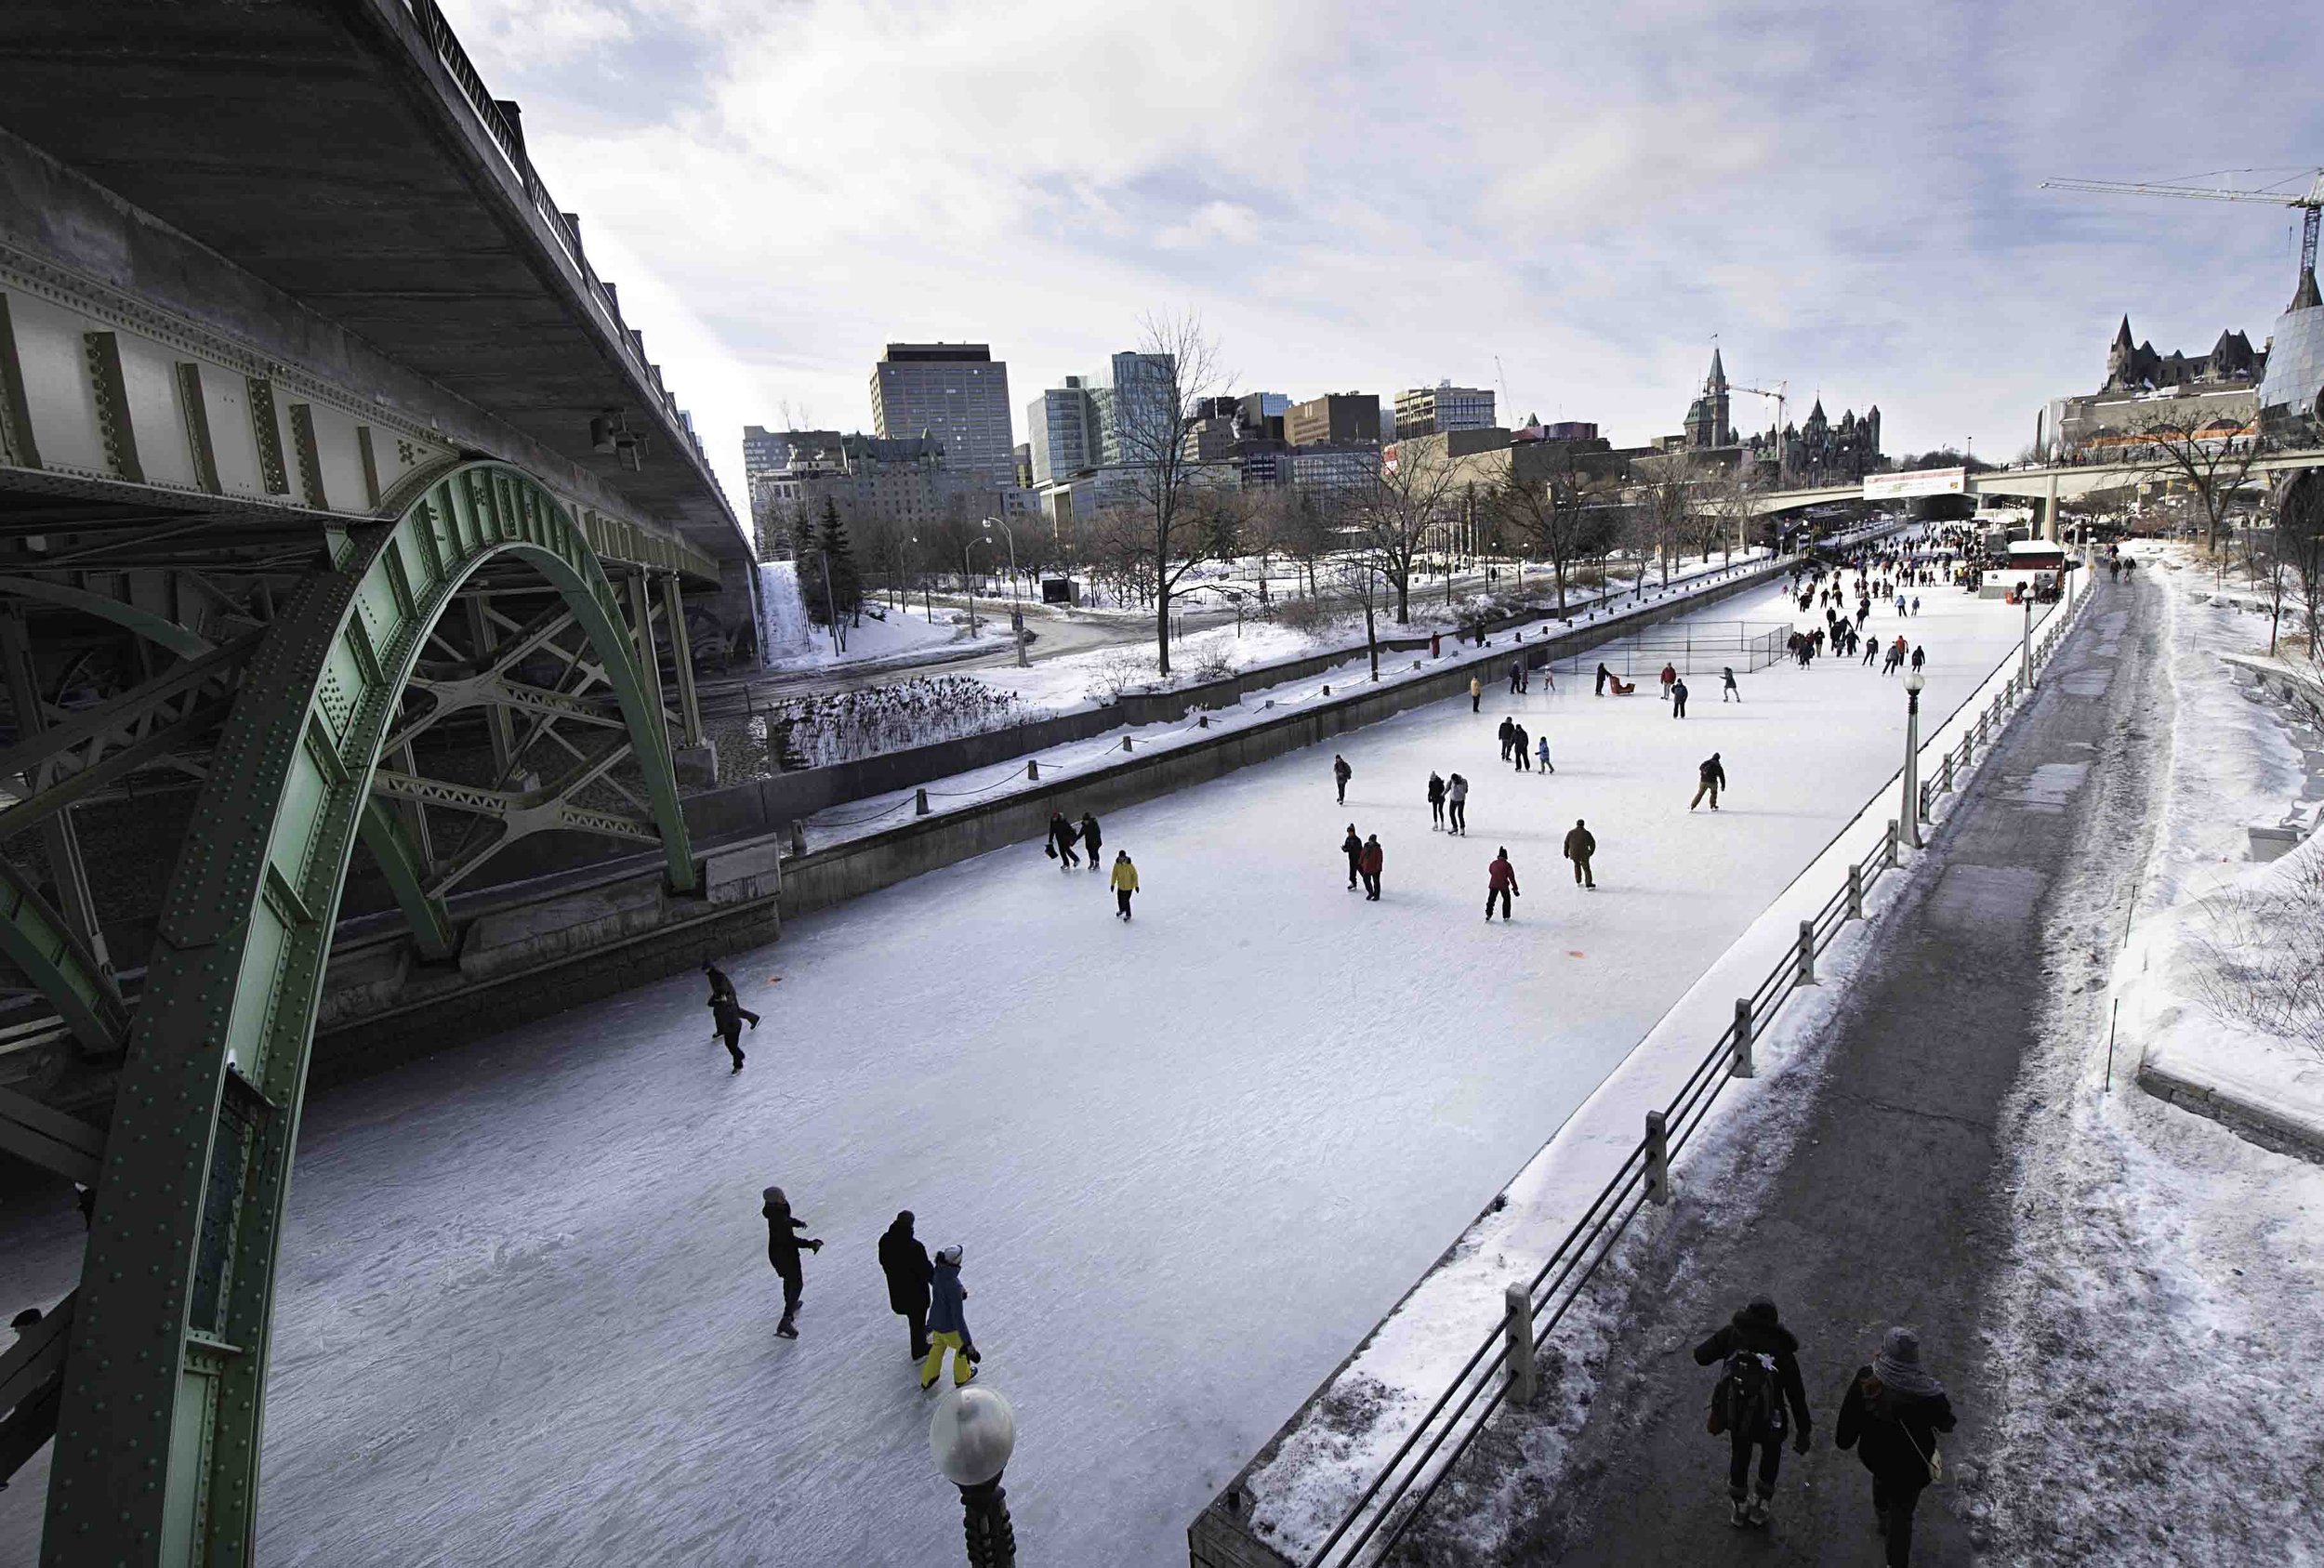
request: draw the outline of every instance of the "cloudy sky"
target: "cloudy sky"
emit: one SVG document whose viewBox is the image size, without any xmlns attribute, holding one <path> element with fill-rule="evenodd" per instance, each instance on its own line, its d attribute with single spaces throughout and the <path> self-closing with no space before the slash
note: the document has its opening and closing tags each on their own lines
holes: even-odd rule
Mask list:
<svg viewBox="0 0 2324 1568">
<path fill-rule="evenodd" d="M 1820 390 L 1829 412 L 1878 402 L 1892 454 L 1974 439 L 1979 455 L 2016 453 L 2045 398 L 2095 387 L 2119 314 L 2163 350 L 2207 351 L 2223 326 L 2263 337 L 2293 289 L 2298 215 L 2280 208 L 2041 191 L 2045 176 L 2275 181 L 2324 160 L 2324 7 L 2267 3 L 1705 5 L 1670 0 L 1519 6 L 994 0 L 836 4 L 809 0 L 441 0 L 495 95 L 522 101 L 529 150 L 560 204 L 581 214 L 589 248 L 737 494 L 743 424 L 868 428 L 867 371 L 887 339 L 985 339 L 1008 363 L 1016 415 L 1040 389 L 1136 343 L 1142 314 L 1197 310 L 1243 390 L 1390 392 L 1417 383 L 1507 384 L 1515 414 L 1596 420 L 1620 444 L 1677 429 L 1716 338 L 1736 383 L 1789 389 L 1795 421 Z M 1764 422 L 1765 400 L 1737 396 L 1737 425 Z"/>
</svg>

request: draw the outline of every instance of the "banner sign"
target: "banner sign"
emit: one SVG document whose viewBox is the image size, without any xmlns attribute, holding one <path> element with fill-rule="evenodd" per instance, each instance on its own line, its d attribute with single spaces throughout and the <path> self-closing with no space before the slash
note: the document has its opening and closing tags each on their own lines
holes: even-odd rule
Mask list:
<svg viewBox="0 0 2324 1568">
<path fill-rule="evenodd" d="M 1965 494 L 1966 469 L 1955 468 L 1868 476 L 1864 479 L 1862 497 L 1866 501 L 1896 499 L 1940 494 Z"/>
</svg>

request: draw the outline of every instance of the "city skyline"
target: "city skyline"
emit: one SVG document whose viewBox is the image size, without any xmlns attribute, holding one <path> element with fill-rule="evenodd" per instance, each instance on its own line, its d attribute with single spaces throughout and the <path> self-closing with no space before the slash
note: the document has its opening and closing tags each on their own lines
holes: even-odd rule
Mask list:
<svg viewBox="0 0 2324 1568">
<path fill-rule="evenodd" d="M 2122 7 L 2101 31 L 2067 14 L 1837 7 L 1791 22 L 1720 8 L 1578 19 L 1552 40 L 1496 27 L 1487 51 L 1456 11 L 1350 17 L 1289 6 L 1245 15 L 1229 51 L 1204 13 L 1095 14 L 1061 7 L 935 7 L 904 27 L 877 7 L 809 7 L 771 29 L 761 12 L 712 0 L 574 0 L 545 14 L 506 0 L 457 0 L 445 7 L 489 81 L 523 103 L 529 152 L 561 201 L 588 215 L 590 255 L 686 397 L 719 473 L 741 506 L 739 430 L 792 406 L 803 425 L 870 428 L 863 371 L 886 341 L 984 341 L 1036 390 L 1135 340 L 1142 313 L 1199 310 L 1241 389 L 1397 391 L 1440 380 L 1506 390 L 1503 418 L 1591 419 L 1620 445 L 1678 430 L 1715 338 L 1739 385 L 1787 384 L 1795 405 L 1882 406 L 1896 453 L 1961 443 L 2000 459 L 2028 444 L 2044 402 L 2099 384 L 2106 339 L 2126 310 L 2159 342 L 2208 342 L 2225 324 L 2263 340 L 2294 283 L 2291 213 L 2040 191 L 2050 175 L 2182 179 L 2221 167 L 2317 163 L 2324 111 L 2300 90 L 2302 64 L 2324 46 L 2324 20 L 2273 14 L 2265 50 L 2240 33 L 2188 34 L 2179 9 Z M 1765 399 L 1736 397 L 1738 430 L 1767 425 Z M 1404 123 L 1430 132 L 1429 158 L 1397 151 Z M 2226 109 L 2190 121 L 2187 106 L 2266 104 L 2265 116 Z M 1267 146 L 1265 158 L 1221 158 L 1227 145 Z"/>
</svg>

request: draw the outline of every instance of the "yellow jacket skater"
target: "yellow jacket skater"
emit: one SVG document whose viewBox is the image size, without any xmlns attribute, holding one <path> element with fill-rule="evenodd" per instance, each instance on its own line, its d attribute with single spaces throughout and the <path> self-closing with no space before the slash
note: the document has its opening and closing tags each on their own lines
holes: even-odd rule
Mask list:
<svg viewBox="0 0 2324 1568">
<path fill-rule="evenodd" d="M 1138 873 L 1126 850 L 1118 851 L 1110 876 L 1110 884 L 1116 897 L 1118 917 L 1124 920 L 1131 919 L 1131 897 L 1140 888 Z"/>
</svg>

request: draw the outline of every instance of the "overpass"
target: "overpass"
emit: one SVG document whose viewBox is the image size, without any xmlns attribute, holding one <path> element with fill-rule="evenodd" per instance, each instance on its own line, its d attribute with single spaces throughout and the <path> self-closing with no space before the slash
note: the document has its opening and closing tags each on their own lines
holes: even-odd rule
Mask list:
<svg viewBox="0 0 2324 1568">
<path fill-rule="evenodd" d="M 276 1251 L 331 940 L 353 874 L 403 923 L 412 963 L 450 966 L 466 935 L 454 899 L 572 853 L 647 853 L 669 899 L 698 898 L 706 876 L 679 800 L 680 770 L 715 771 L 693 688 L 700 639 L 748 637 L 755 584 L 748 544 L 672 390 L 526 156 L 517 106 L 493 99 L 431 0 L 18 1 L 0 20 L 0 688 L 9 717 L 0 764 L 0 1150 L 88 1189 L 89 1234 L 80 1286 L 0 1359 L 0 1480 L 54 1438 L 43 1556 L 46 1562 L 245 1563 L 251 1556 Z"/>
<path fill-rule="evenodd" d="M 2056 503 L 2133 491 L 2146 484 L 2168 483 L 2181 475 L 2173 465 L 2150 461 L 2081 465 L 2047 465 L 1983 470 L 1965 474 L 1960 493 L 1974 497 L 2003 496 L 2040 501 L 2043 537 L 2055 539 Z M 1868 500 L 1863 481 L 1758 494 L 1748 499 L 1750 516 L 1763 517 L 1835 503 Z M 2324 466 L 2324 449 L 2267 453 L 2253 461 L 2244 477 L 2244 484 L 2265 484 L 2278 476 L 2295 474 Z"/>
</svg>

